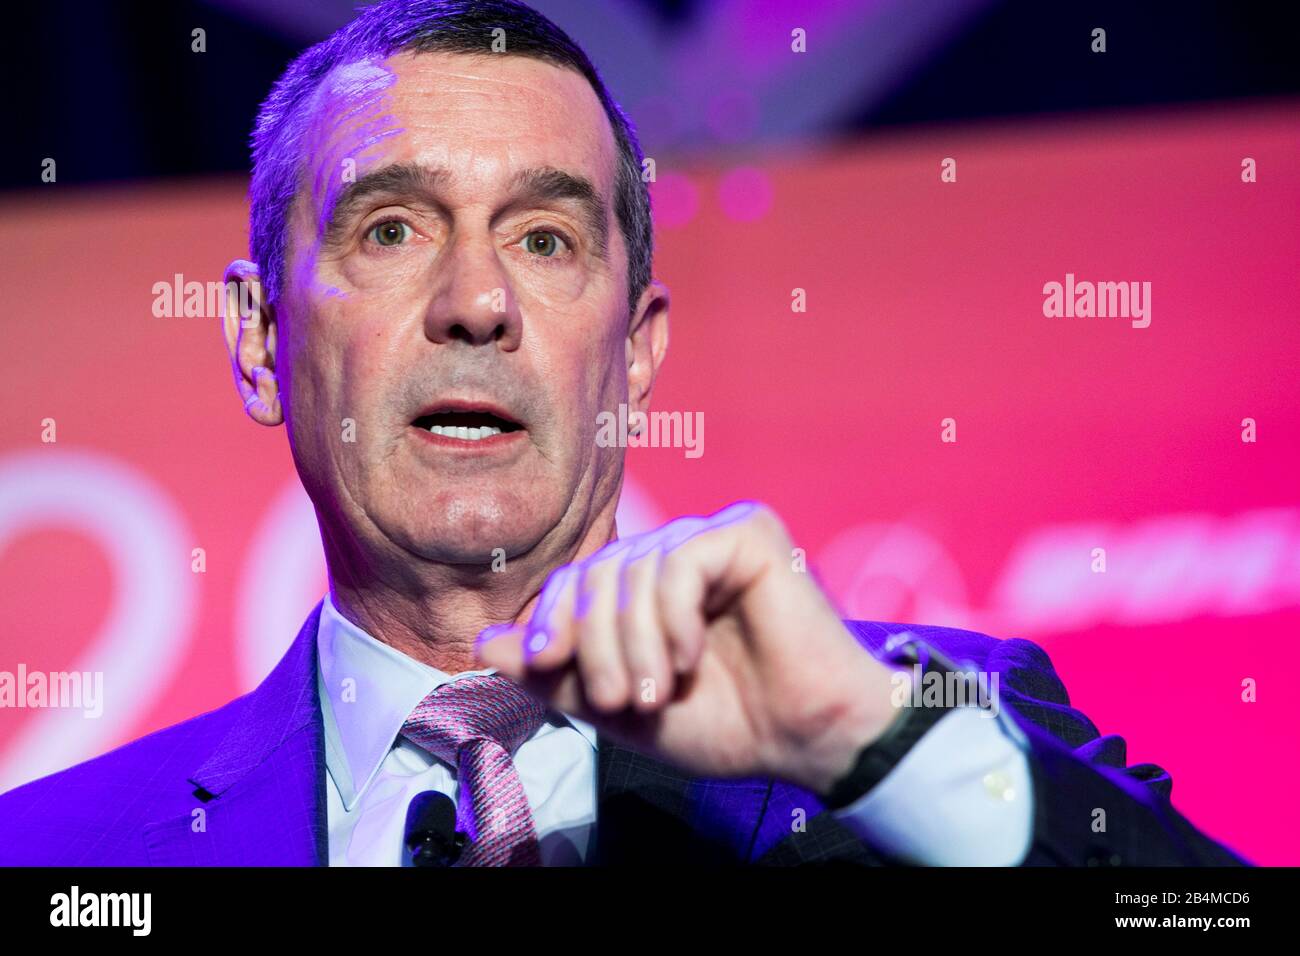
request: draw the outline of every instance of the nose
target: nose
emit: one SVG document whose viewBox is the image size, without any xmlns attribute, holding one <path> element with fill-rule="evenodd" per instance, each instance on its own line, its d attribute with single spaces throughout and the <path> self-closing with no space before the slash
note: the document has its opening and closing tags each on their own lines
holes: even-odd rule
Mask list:
<svg viewBox="0 0 1300 956">
<path fill-rule="evenodd" d="M 522 334 L 522 318 L 509 279 L 491 242 L 463 236 L 448 244 L 438 256 L 436 285 L 425 316 L 425 334 L 430 341 L 440 344 L 462 343 L 473 346 L 496 345 L 507 352 L 519 348 Z"/>
</svg>

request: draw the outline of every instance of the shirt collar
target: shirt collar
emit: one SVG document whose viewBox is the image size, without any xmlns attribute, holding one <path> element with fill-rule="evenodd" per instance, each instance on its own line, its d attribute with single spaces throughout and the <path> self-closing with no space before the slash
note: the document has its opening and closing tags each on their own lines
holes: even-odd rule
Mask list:
<svg viewBox="0 0 1300 956">
<path fill-rule="evenodd" d="M 427 695 L 442 684 L 468 676 L 495 673 L 496 668 L 460 672 L 452 676 L 408 656 L 378 640 L 343 616 L 327 594 L 323 600 L 317 637 L 318 657 L 318 687 L 322 704 L 327 766 L 348 812 L 352 810 L 395 743 L 408 716 Z M 596 749 L 596 730 L 591 724 L 552 709 L 550 719 L 571 724 Z"/>
</svg>

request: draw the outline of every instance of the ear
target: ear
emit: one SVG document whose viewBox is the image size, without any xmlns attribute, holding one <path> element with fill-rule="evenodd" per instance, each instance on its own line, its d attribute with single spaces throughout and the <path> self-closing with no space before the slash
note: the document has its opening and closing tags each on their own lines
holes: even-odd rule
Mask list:
<svg viewBox="0 0 1300 956">
<path fill-rule="evenodd" d="M 631 317 L 625 350 L 627 363 L 629 411 L 647 411 L 657 374 L 665 358 L 669 340 L 669 316 L 670 294 L 668 288 L 657 280 L 652 280 L 643 292 Z"/>
<path fill-rule="evenodd" d="M 246 260 L 235 260 L 227 267 L 223 279 L 226 291 L 225 313 L 223 317 L 223 333 L 230 356 L 236 385 L 247 414 L 260 425 L 275 426 L 284 421 L 275 371 L 276 325 L 273 308 L 264 302 L 257 266 Z"/>
</svg>

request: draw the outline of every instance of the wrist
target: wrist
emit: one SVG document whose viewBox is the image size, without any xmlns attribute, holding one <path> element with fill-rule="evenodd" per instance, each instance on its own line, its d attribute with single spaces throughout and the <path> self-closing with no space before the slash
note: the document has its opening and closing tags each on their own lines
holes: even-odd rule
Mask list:
<svg viewBox="0 0 1300 956">
<path fill-rule="evenodd" d="M 940 694 L 940 700 L 932 702 L 928 696 L 918 700 L 914 692 L 916 683 L 931 676 L 951 676 L 958 670 L 954 663 L 928 645 L 898 634 L 885 649 L 886 661 L 900 668 L 892 674 L 896 690 L 889 700 L 899 712 L 882 733 L 862 746 L 855 756 L 850 767 L 825 789 L 816 791 L 828 810 L 838 810 L 854 802 L 878 785 L 933 726 L 960 704 L 958 700 Z"/>
<path fill-rule="evenodd" d="M 852 767 L 836 780 L 829 790 L 819 794 L 827 810 L 841 809 L 857 801 L 876 787 L 938 722 L 952 710 L 950 705 L 928 706 L 913 706 L 909 704 L 900 707 L 898 716 L 881 736 L 862 748 L 855 757 Z"/>
<path fill-rule="evenodd" d="M 798 768 L 794 774 L 785 774 L 786 778 L 821 797 L 829 793 L 838 781 L 851 772 L 862 750 L 884 736 L 902 717 L 901 709 L 892 704 L 891 688 L 898 684 L 899 674 L 868 655 L 863 656 L 870 665 L 860 681 L 845 693 L 842 704 L 832 710 L 833 716 L 826 720 L 821 733 L 797 748 Z"/>
</svg>

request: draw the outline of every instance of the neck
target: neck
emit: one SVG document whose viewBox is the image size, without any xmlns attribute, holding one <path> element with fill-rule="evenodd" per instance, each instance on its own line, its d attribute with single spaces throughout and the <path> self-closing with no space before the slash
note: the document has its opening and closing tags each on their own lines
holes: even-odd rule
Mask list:
<svg viewBox="0 0 1300 956">
<path fill-rule="evenodd" d="M 479 667 L 474 654 L 475 640 L 482 629 L 493 624 L 527 621 L 550 573 L 556 568 L 588 556 L 616 538 L 615 500 L 570 541 L 553 544 L 541 543 L 526 555 L 510 560 L 508 574 L 496 571 L 489 565 L 447 565 L 420 559 L 412 563 L 409 553 L 386 562 L 346 557 L 330 544 L 330 535 L 324 535 L 331 601 L 341 614 L 368 634 L 416 660 L 452 675 Z"/>
</svg>

